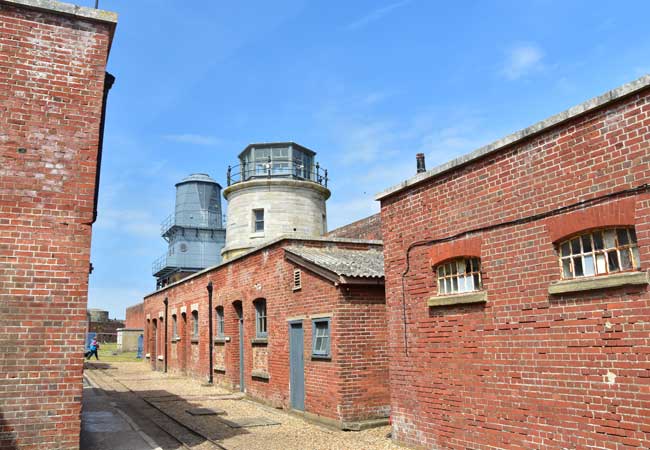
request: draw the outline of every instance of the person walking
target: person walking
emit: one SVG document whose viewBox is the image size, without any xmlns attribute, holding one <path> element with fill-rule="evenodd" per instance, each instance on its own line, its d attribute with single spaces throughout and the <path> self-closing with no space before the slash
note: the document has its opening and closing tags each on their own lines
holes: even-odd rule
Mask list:
<svg viewBox="0 0 650 450">
<path fill-rule="evenodd" d="M 98 361 L 98 355 L 99 344 L 96 339 L 97 338 L 93 338 L 89 348 L 89 352 L 87 354 L 87 358 L 88 360 L 92 357 L 93 353 Z"/>
</svg>

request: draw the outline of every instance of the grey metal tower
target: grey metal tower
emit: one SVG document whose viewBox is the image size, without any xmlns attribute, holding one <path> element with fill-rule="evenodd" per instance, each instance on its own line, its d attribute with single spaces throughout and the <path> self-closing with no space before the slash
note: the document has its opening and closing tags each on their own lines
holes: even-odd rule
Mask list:
<svg viewBox="0 0 650 450">
<path fill-rule="evenodd" d="M 161 235 L 168 243 L 168 252 L 153 263 L 152 272 L 157 279 L 157 289 L 188 275 L 221 262 L 221 250 L 225 244 L 225 232 L 221 203 L 221 187 L 216 181 L 206 174 L 193 174 L 176 184 L 176 199 L 175 212 L 168 217 L 161 225 Z"/>
</svg>

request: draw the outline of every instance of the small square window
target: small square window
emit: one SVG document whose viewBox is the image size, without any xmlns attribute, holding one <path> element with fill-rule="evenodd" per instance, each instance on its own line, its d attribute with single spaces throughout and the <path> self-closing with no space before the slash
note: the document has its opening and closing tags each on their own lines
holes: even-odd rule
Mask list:
<svg viewBox="0 0 650 450">
<path fill-rule="evenodd" d="M 264 209 L 256 209 L 254 210 L 253 211 L 253 231 L 256 232 L 263 232 L 264 230 Z"/>
<path fill-rule="evenodd" d="M 318 357 L 330 357 L 330 326 L 331 318 L 323 318 L 321 319 L 312 319 L 312 355 Z"/>
</svg>

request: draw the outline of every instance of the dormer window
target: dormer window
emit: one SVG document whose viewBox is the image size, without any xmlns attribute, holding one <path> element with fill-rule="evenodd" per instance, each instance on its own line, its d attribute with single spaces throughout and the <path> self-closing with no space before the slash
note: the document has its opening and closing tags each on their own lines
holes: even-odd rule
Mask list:
<svg viewBox="0 0 650 450">
<path fill-rule="evenodd" d="M 438 295 L 445 295 L 478 291 L 481 289 L 480 259 L 468 257 L 457 259 L 441 264 L 437 267 L 438 283 Z"/>
<path fill-rule="evenodd" d="M 575 236 L 558 244 L 560 268 L 563 279 L 569 279 L 601 275 L 632 270 L 641 268 L 636 234 L 634 228 L 613 228 L 597 230 Z"/>
</svg>

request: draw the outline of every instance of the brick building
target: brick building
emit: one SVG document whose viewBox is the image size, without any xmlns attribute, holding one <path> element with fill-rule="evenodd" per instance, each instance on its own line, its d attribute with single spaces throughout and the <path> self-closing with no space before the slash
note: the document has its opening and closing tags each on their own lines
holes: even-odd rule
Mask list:
<svg viewBox="0 0 650 450">
<path fill-rule="evenodd" d="M 650 75 L 621 87 L 404 182 L 379 194 L 384 245 L 390 360 L 391 406 L 394 438 L 401 442 L 433 448 L 506 448 L 511 449 L 650 448 L 650 298 L 647 273 L 650 260 Z"/>
<path fill-rule="evenodd" d="M 330 237 L 341 238 L 370 239 L 368 240 L 382 240 L 381 225 L 381 215 L 378 213 L 371 216 L 361 219 L 328 232 L 326 236 Z"/>
<path fill-rule="evenodd" d="M 105 68 L 116 21 L 115 14 L 52 1 L 32 0 L 0 0 L 0 448 L 37 449 L 77 449 L 79 444 L 84 339 L 85 333 L 91 228 L 96 216 L 97 192 L 106 96 L 112 81 Z"/>
<path fill-rule="evenodd" d="M 388 416 L 389 403 L 387 347 L 381 242 L 350 239 L 279 237 L 222 263 L 150 294 L 144 300 L 145 328 L 145 352 L 153 369 L 178 372 L 206 380 L 213 374 L 215 383 L 246 392 L 250 396 L 274 406 L 302 411 L 308 416 L 340 427 L 353 429 Z M 209 300 L 207 286 L 210 281 L 213 287 L 212 301 L 213 339 L 209 337 Z M 127 314 L 127 323 L 139 313 L 131 307 Z M 213 357 L 211 370 L 210 351 Z"/>
</svg>

